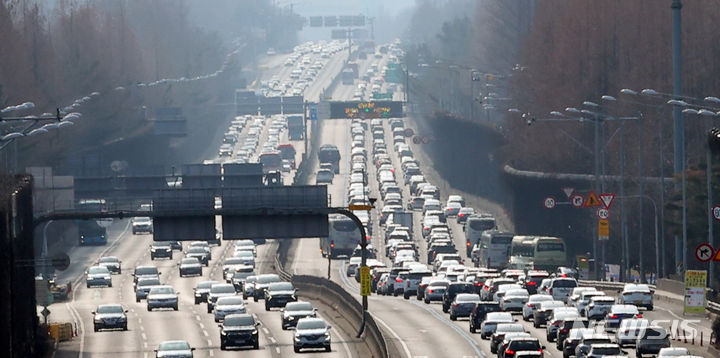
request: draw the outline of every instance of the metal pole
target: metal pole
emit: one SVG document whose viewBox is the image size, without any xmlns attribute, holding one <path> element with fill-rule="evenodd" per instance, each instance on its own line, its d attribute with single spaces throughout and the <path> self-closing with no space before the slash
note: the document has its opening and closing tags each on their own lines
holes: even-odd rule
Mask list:
<svg viewBox="0 0 720 358">
<path fill-rule="evenodd" d="M 708 222 L 708 243 L 714 248 L 714 242 L 713 223 L 714 219 L 712 211 L 713 209 L 712 182 L 712 154 L 709 145 L 706 145 L 706 174 L 707 196 L 707 209 L 706 213 Z M 714 283 L 714 264 L 712 260 L 709 263 L 708 281 L 712 286 Z M 705 125 L 706 133 L 710 128 L 710 119 L 705 115 Z"/>
<path fill-rule="evenodd" d="M 599 146 L 599 138 L 600 120 L 599 116 L 595 115 L 594 118 L 594 154 L 595 188 L 595 192 L 599 194 L 600 188 L 600 166 L 599 155 L 600 151 Z M 595 279 L 598 280 L 599 279 L 598 250 L 598 237 L 599 233 L 597 225 L 594 225 L 593 250 L 594 267 Z"/>
<path fill-rule="evenodd" d="M 655 235 L 655 240 L 656 262 L 656 271 L 655 280 L 654 284 L 657 284 L 657 280 L 660 274 L 660 261 L 661 263 L 660 256 L 660 249 L 658 231 L 658 212 L 657 205 L 652 201 L 654 208 L 655 213 L 654 217 Z"/>
<path fill-rule="evenodd" d="M 307 117 L 308 103 L 309 102 L 305 101 L 303 107 L 303 129 L 304 147 L 304 151 L 303 158 L 307 158 L 308 152 L 308 134 Z"/>
<path fill-rule="evenodd" d="M 660 234 L 661 270 L 657 273 L 662 277 L 666 277 L 665 256 L 666 258 L 665 243 L 664 218 L 664 204 L 665 200 L 664 195 L 665 188 L 664 177 L 664 150 L 663 146 L 664 132 L 664 115 L 661 115 L 665 112 L 661 110 L 659 114 L 659 129 L 660 149 L 659 153 L 660 163 L 659 171 L 660 177 L 660 218 Z"/>
<path fill-rule="evenodd" d="M 623 277 L 626 281 L 628 277 L 627 270 L 629 257 L 627 247 L 626 224 L 625 195 L 624 166 L 625 162 L 624 125 L 621 125 L 620 129 L 620 199 L 621 221 L 621 245 L 623 253 L 622 261 L 623 265 L 622 266 Z"/>
<path fill-rule="evenodd" d="M 686 211 L 685 154 L 684 125 L 682 117 L 682 112 L 680 106 L 673 106 L 674 135 L 674 169 L 675 175 L 681 174 L 681 188 L 678 188 L 676 183 L 676 189 L 682 189 L 682 248 L 676 257 L 677 263 L 682 263 L 682 269 L 686 271 L 687 265 L 687 232 Z M 680 99 L 682 95 L 682 64 L 681 13 L 682 5 L 680 0 L 672 0 L 671 8 L 672 16 L 672 50 L 673 72 L 673 93 L 676 99 Z M 678 239 L 676 234 L 676 249 L 678 246 Z"/>
<path fill-rule="evenodd" d="M 643 167 L 643 137 L 644 132 L 643 127 L 643 121 L 641 120 L 639 124 L 638 145 L 638 177 L 639 195 L 641 199 L 639 203 L 638 222 L 639 227 L 638 231 L 639 249 L 639 266 L 640 282 L 645 284 L 644 254 L 643 225 L 643 201 L 642 199 L 644 195 L 644 182 L 643 178 L 644 174 Z"/>
<path fill-rule="evenodd" d="M 474 107 L 475 95 L 475 90 L 474 86 L 473 73 L 471 69 L 470 82 L 471 82 L 470 105 L 470 119 L 473 120 L 475 115 Z"/>
</svg>

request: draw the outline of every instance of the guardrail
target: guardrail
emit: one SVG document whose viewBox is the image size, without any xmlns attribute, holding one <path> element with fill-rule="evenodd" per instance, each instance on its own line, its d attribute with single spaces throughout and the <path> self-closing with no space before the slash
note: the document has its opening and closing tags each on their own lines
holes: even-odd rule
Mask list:
<svg viewBox="0 0 720 358">
<path fill-rule="evenodd" d="M 289 245 L 289 241 L 282 241 L 274 258 L 274 266 L 280 277 L 284 280 L 292 282 L 295 287 L 299 289 L 300 293 L 310 298 L 321 302 L 337 311 L 347 312 L 351 316 L 345 316 L 349 322 L 354 323 L 357 327 L 363 318 L 363 311 L 362 306 L 358 300 L 335 282 L 326 279 L 313 276 L 303 275 L 294 275 L 286 271 L 284 267 L 285 256 Z M 366 343 L 373 357 L 380 358 L 385 358 L 389 357 L 387 343 L 372 315 L 367 311 L 366 318 L 365 329 L 363 335 L 366 339 Z"/>
</svg>

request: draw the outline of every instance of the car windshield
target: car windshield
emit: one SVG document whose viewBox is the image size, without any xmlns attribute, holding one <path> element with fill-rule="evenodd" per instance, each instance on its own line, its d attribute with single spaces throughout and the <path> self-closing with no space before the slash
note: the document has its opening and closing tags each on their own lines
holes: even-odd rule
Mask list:
<svg viewBox="0 0 720 358">
<path fill-rule="evenodd" d="M 174 293 L 174 289 L 171 287 L 154 287 L 150 289 L 150 294 L 172 294 Z"/>
<path fill-rule="evenodd" d="M 160 351 L 166 351 L 183 350 L 187 350 L 191 349 L 189 343 L 182 341 L 174 341 L 170 342 L 165 342 L 161 343 L 158 349 Z"/>
<path fill-rule="evenodd" d="M 152 244 L 153 248 L 170 248 L 170 246 L 171 246 L 169 242 L 155 242 Z"/>
<path fill-rule="evenodd" d="M 268 284 L 274 282 L 280 281 L 280 280 L 279 276 L 272 274 L 274 275 L 262 275 L 258 277 L 257 281 L 261 284 Z"/>
<path fill-rule="evenodd" d="M 235 288 L 233 285 L 229 284 L 216 284 L 211 287 L 211 293 L 235 293 Z"/>
<path fill-rule="evenodd" d="M 622 353 L 619 347 L 592 347 L 591 354 L 594 356 L 614 355 L 618 355 Z"/>
<path fill-rule="evenodd" d="M 535 340 L 519 340 L 517 341 L 511 341 L 510 346 L 511 349 L 515 351 L 519 351 L 538 350 L 540 349 L 540 345 L 539 341 Z"/>
<path fill-rule="evenodd" d="M 188 253 L 193 254 L 204 254 L 207 252 L 204 248 L 200 247 L 192 247 L 188 249 Z"/>
<path fill-rule="evenodd" d="M 293 285 L 291 283 L 287 282 L 279 282 L 277 283 L 273 283 L 268 286 L 268 291 L 272 292 L 275 291 L 290 291 L 294 289 Z"/>
<path fill-rule="evenodd" d="M 226 316 L 223 322 L 223 326 L 255 326 L 255 319 L 250 315 L 242 314 L 240 315 L 234 315 Z"/>
<path fill-rule="evenodd" d="M 302 320 L 298 322 L 297 327 L 298 330 L 306 330 L 321 329 L 325 329 L 326 325 L 324 321 L 315 319 L 311 319 L 309 320 Z"/>
<path fill-rule="evenodd" d="M 217 304 L 218 305 L 242 305 L 244 302 L 242 298 L 233 296 L 231 297 L 222 297 L 218 299 Z"/>
<path fill-rule="evenodd" d="M 480 302 L 480 298 L 479 295 L 475 294 L 461 294 L 457 296 L 456 297 L 456 301 L 460 303 L 473 303 Z"/>
<path fill-rule="evenodd" d="M 101 263 L 118 263 L 119 261 L 120 260 L 116 257 L 103 257 L 98 261 Z"/>
<path fill-rule="evenodd" d="M 144 280 L 139 280 L 137 285 L 141 287 L 146 286 L 153 286 L 160 285 L 160 283 L 159 279 L 142 279 Z"/>
<path fill-rule="evenodd" d="M 313 309 L 312 304 L 311 304 L 307 302 L 294 302 L 292 303 L 288 303 L 285 308 L 286 311 L 312 311 Z"/>
<path fill-rule="evenodd" d="M 229 258 L 224 261 L 224 265 L 234 265 L 243 264 L 244 262 L 245 261 L 239 258 Z"/>
<path fill-rule="evenodd" d="M 109 272 L 107 268 L 103 267 L 91 267 L 88 271 L 88 273 L 92 275 L 99 274 L 109 274 Z"/>
<path fill-rule="evenodd" d="M 183 260 L 182 258 L 181 264 L 199 264 L 199 263 L 198 259 L 194 258 L 184 258 Z"/>
<path fill-rule="evenodd" d="M 98 307 L 96 312 L 98 313 L 105 314 L 120 313 L 124 313 L 122 306 L 118 305 L 103 305 Z"/>
<path fill-rule="evenodd" d="M 212 285 L 218 283 L 215 281 L 204 281 L 197 284 L 197 286 L 198 289 L 207 289 L 211 288 Z"/>
<path fill-rule="evenodd" d="M 157 275 L 158 273 L 158 271 L 156 267 L 140 267 L 135 270 L 135 274 L 138 275 Z"/>
</svg>

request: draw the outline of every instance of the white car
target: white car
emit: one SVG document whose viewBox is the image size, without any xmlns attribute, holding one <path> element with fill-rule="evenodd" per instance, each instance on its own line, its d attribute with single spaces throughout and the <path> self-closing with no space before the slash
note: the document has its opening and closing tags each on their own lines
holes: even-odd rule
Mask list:
<svg viewBox="0 0 720 358">
<path fill-rule="evenodd" d="M 293 337 L 294 352 L 299 353 L 301 349 L 308 348 L 324 348 L 327 352 L 331 351 L 331 336 L 329 332 L 330 327 L 322 318 L 311 318 L 309 317 L 298 320 Z"/>
<path fill-rule="evenodd" d="M 541 302 L 547 302 L 553 300 L 552 296 L 543 294 L 537 294 L 533 295 L 530 295 L 525 305 L 523 305 L 522 316 L 525 321 L 529 321 L 529 319 L 533 317 L 534 310 L 540 307 Z"/>
<path fill-rule="evenodd" d="M 606 314 L 610 311 L 611 307 L 615 304 L 615 299 L 611 297 L 607 296 L 596 296 L 592 297 L 586 309 L 585 316 L 590 319 L 599 320 L 604 318 Z"/>
<path fill-rule="evenodd" d="M 151 287 L 146 299 L 147 303 L 147 310 L 151 311 L 155 308 L 171 308 L 176 311 L 178 310 L 178 295 L 172 286 L 164 285 L 162 286 L 157 286 Z"/>
<path fill-rule="evenodd" d="M 246 309 L 245 304 L 241 296 L 226 296 L 218 298 L 214 307 L 214 318 L 215 322 L 219 322 L 223 320 L 228 315 L 233 314 L 237 314 L 246 313 Z"/>
<path fill-rule="evenodd" d="M 576 300 L 575 305 L 573 305 L 577 308 L 581 315 L 585 315 L 585 310 L 590 302 L 592 297 L 603 296 L 607 295 L 601 291 L 585 291 L 580 294 L 580 298 Z"/>
<path fill-rule="evenodd" d="M 176 340 L 174 341 L 165 341 L 160 344 L 157 349 L 154 350 L 157 358 L 167 357 L 188 358 L 192 358 L 195 348 L 190 347 L 189 343 L 185 341 Z"/>
<path fill-rule="evenodd" d="M 689 351 L 687 348 L 683 347 L 668 347 L 666 348 L 662 348 L 658 354 L 657 358 L 677 357 L 690 355 Z"/>
<path fill-rule="evenodd" d="M 529 298 L 529 295 L 526 289 L 512 289 L 506 291 L 499 303 L 502 311 L 522 311 Z"/>
<path fill-rule="evenodd" d="M 626 345 L 634 345 L 639 333 L 641 329 L 650 326 L 649 320 L 641 318 L 635 318 L 631 319 L 624 319 L 621 323 L 619 327 L 616 332 L 616 341 L 622 348 Z"/>
<path fill-rule="evenodd" d="M 648 285 L 642 284 L 629 284 L 631 283 L 625 285 L 623 290 L 618 300 L 618 303 L 625 304 L 631 304 L 635 305 L 639 307 L 644 307 L 648 310 L 653 310 L 653 295 Z"/>
<path fill-rule="evenodd" d="M 553 296 L 554 300 L 560 300 L 567 303 L 569 295 L 571 294 L 574 288 L 578 286 L 577 280 L 570 278 L 554 278 L 551 282 L 548 288 L 548 293 Z"/>
<path fill-rule="evenodd" d="M 500 302 L 503 298 L 506 293 L 511 290 L 524 289 L 518 284 L 502 284 L 498 286 L 498 290 L 494 293 L 493 300 L 497 302 Z"/>
</svg>

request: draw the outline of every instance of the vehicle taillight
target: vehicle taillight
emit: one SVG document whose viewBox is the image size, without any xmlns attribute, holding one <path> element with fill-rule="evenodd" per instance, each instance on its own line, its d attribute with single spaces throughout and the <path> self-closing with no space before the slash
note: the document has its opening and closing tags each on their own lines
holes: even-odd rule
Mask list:
<svg viewBox="0 0 720 358">
<path fill-rule="evenodd" d="M 488 286 L 484 286 L 484 290 L 489 290 L 489 287 Z"/>
<path fill-rule="evenodd" d="M 464 214 L 458 214 L 459 217 L 463 217 L 466 215 Z"/>
<path fill-rule="evenodd" d="M 484 284 L 477 282 L 479 283 L 475 283 L 475 286 L 480 286 Z"/>
<path fill-rule="evenodd" d="M 527 307 L 532 308 L 533 308 L 533 306 L 530 302 L 529 304 L 528 302 Z"/>
<path fill-rule="evenodd" d="M 396 282 L 402 282 L 404 281 L 400 278 L 396 278 Z"/>
<path fill-rule="evenodd" d="M 468 240 L 466 244 L 468 247 L 471 245 L 470 241 Z"/>
<path fill-rule="evenodd" d="M 564 329 L 560 329 L 560 332 L 564 334 L 568 333 L 568 331 L 570 330 L 566 329 L 562 328 Z"/>
<path fill-rule="evenodd" d="M 506 357 L 508 356 L 512 356 L 516 353 L 512 350 L 509 350 L 509 349 L 505 351 L 505 355 Z"/>
<path fill-rule="evenodd" d="M 561 277 L 567 277 L 567 275 L 566 274 L 562 274 Z"/>
<path fill-rule="evenodd" d="M 537 285 L 537 283 L 533 281 L 530 281 L 529 283 L 528 281 L 526 285 L 533 286 Z"/>
<path fill-rule="evenodd" d="M 643 317 L 642 314 L 638 314 L 637 316 L 636 314 L 636 318 L 642 318 Z"/>
<path fill-rule="evenodd" d="M 453 303 L 453 307 L 458 307 L 458 303 Z"/>
<path fill-rule="evenodd" d="M 331 240 L 330 245 L 331 248 L 334 248 L 335 247 L 334 240 Z"/>
<path fill-rule="evenodd" d="M 432 293 L 435 291 L 433 289 L 429 289 L 428 292 L 428 293 Z"/>
<path fill-rule="evenodd" d="M 614 314 L 612 316 L 611 314 L 608 318 L 614 319 L 618 318 L 618 316 Z"/>
</svg>

